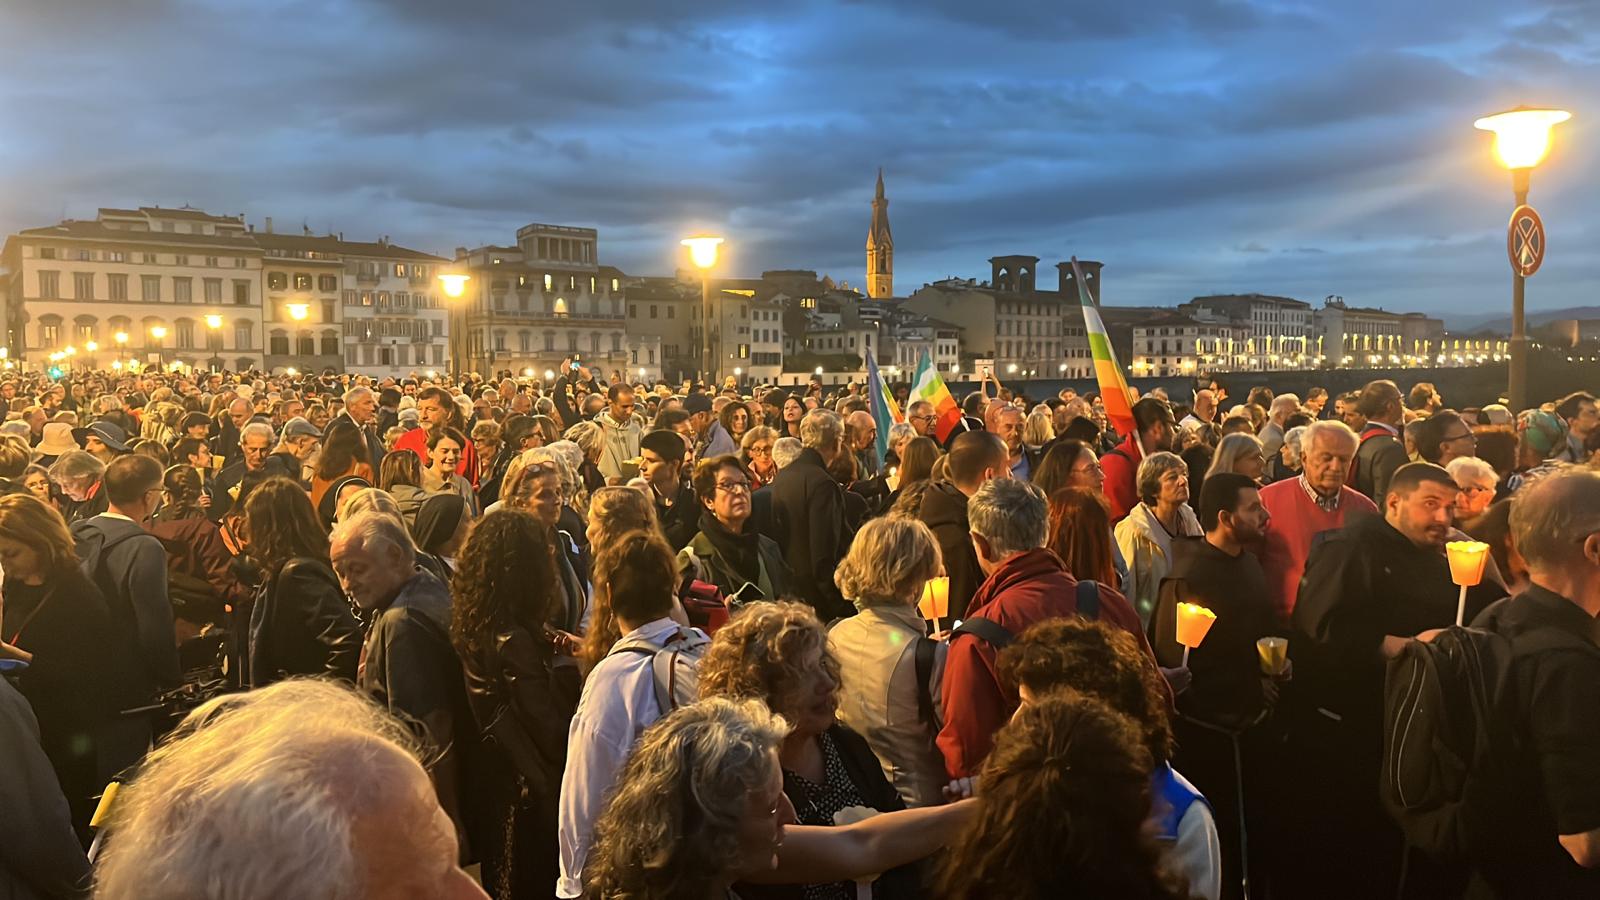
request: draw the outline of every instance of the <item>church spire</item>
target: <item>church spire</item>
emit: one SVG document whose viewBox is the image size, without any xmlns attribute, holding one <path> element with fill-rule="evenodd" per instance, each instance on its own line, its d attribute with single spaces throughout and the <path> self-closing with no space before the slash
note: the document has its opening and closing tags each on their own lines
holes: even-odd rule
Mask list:
<svg viewBox="0 0 1600 900">
<path fill-rule="evenodd" d="M 878 172 L 875 196 L 872 202 L 872 218 L 866 245 L 867 267 L 867 292 L 869 297 L 877 299 L 893 297 L 893 240 L 888 217 L 888 201 L 885 195 L 882 167 Z"/>
</svg>

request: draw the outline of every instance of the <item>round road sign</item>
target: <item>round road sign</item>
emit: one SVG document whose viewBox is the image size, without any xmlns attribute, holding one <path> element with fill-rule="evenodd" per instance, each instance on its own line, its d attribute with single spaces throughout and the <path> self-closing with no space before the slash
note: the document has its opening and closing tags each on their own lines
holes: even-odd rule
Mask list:
<svg viewBox="0 0 1600 900">
<path fill-rule="evenodd" d="M 1545 228 L 1539 215 L 1530 205 L 1520 205 L 1513 211 L 1508 230 L 1508 254 L 1513 271 L 1525 277 L 1534 275 L 1542 264 L 1546 250 Z"/>
</svg>

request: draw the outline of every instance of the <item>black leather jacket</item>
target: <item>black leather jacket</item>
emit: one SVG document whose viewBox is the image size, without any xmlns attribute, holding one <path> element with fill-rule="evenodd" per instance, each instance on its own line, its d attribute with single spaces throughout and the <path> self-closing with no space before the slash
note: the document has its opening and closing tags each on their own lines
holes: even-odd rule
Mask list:
<svg viewBox="0 0 1600 900">
<path fill-rule="evenodd" d="M 249 626 L 247 671 L 250 687 L 261 687 L 294 675 L 330 676 L 354 683 L 363 640 L 362 629 L 331 568 L 319 560 L 304 557 L 291 560 L 257 589 Z"/>
<path fill-rule="evenodd" d="M 488 636 L 463 655 L 463 668 L 471 711 L 482 735 L 505 754 L 507 760 L 522 777 L 530 793 L 552 802 L 558 794 L 565 763 L 569 725 L 577 705 L 580 683 L 577 667 L 559 664 L 547 638 L 518 624 Z"/>
</svg>

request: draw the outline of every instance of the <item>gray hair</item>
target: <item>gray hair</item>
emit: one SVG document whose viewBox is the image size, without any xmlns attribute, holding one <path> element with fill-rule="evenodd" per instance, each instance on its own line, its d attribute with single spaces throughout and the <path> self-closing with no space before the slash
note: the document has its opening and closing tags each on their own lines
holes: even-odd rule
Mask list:
<svg viewBox="0 0 1600 900">
<path fill-rule="evenodd" d="M 1301 468 L 1301 459 L 1302 437 L 1308 426 L 1297 426 L 1286 433 L 1282 447 L 1287 465 L 1293 469 Z"/>
<path fill-rule="evenodd" d="M 969 529 L 987 540 L 997 557 L 1044 547 L 1048 536 L 1048 503 L 1041 489 L 1027 482 L 1008 478 L 996 478 L 984 483 L 968 502 Z"/>
<path fill-rule="evenodd" d="M 1590 470 L 1571 467 L 1540 478 L 1534 485 L 1520 489 L 1512 505 L 1510 524 L 1514 545 L 1534 572 L 1552 571 L 1571 564 L 1581 556 L 1583 540 L 1600 530 L 1600 474 Z"/>
<path fill-rule="evenodd" d="M 1151 454 L 1143 459 L 1139 465 L 1136 474 L 1136 483 L 1140 499 L 1147 504 L 1153 504 L 1159 496 L 1162 476 L 1168 472 L 1180 472 L 1186 475 L 1188 471 L 1186 463 L 1175 453 L 1160 451 Z M 1232 471 L 1232 462 L 1241 454 L 1235 451 L 1228 455 L 1229 465 L 1224 469 L 1217 469 L 1218 463 L 1224 456 L 1224 446 L 1227 442 L 1225 437 L 1214 458 L 1211 471 Z M 1261 442 L 1252 436 L 1240 434 L 1236 436 L 1248 437 L 1259 453 Z"/>
<path fill-rule="evenodd" d="M 602 447 L 603 435 L 601 426 L 591 421 L 580 421 L 567 429 L 563 435 L 564 440 L 575 443 L 587 457 L 598 453 Z"/>
<path fill-rule="evenodd" d="M 49 469 L 48 476 L 51 481 L 61 485 L 68 480 L 86 478 L 99 479 L 103 474 L 106 465 L 98 458 L 82 450 L 69 450 L 59 456 Z"/>
<path fill-rule="evenodd" d="M 376 542 L 385 542 L 400 551 L 403 558 L 414 561 L 416 554 L 416 547 L 401 516 L 378 510 L 364 510 L 351 514 L 347 511 L 346 517 L 335 526 L 330 537 L 331 542 L 347 539 L 358 539 L 363 547 L 373 547 Z"/>
<path fill-rule="evenodd" d="M 241 448 L 249 437 L 256 436 L 265 436 L 270 446 L 275 436 L 272 428 L 269 424 L 262 422 L 252 422 L 247 424 L 241 429 L 239 441 Z"/>
<path fill-rule="evenodd" d="M 347 406 L 358 400 L 368 396 L 375 396 L 371 388 L 364 386 L 356 386 L 346 391 L 340 398 L 343 403 Z"/>
<path fill-rule="evenodd" d="M 1336 419 L 1316 420 L 1304 428 L 1300 435 L 1299 449 L 1302 455 L 1310 450 L 1321 435 L 1336 436 L 1353 448 L 1359 445 L 1359 437 L 1343 422 Z"/>
<path fill-rule="evenodd" d="M 356 849 L 357 821 L 390 803 L 396 763 L 421 762 L 417 741 L 400 722 L 350 688 L 325 680 L 293 679 L 254 691 L 215 698 L 190 713 L 171 739 L 151 752 L 112 808 L 109 829 L 116 833 L 98 867 L 95 897 L 105 900 L 174 900 L 212 896 L 257 900 L 293 897 L 311 900 L 365 896 L 367 870 Z M 237 836 L 237 840 L 218 840 L 223 833 Z"/>
<path fill-rule="evenodd" d="M 1491 488 L 1498 484 L 1499 475 L 1489 463 L 1477 457 L 1457 457 L 1446 464 L 1445 468 L 1459 488 L 1464 488 L 1473 485 L 1487 485 Z"/>
<path fill-rule="evenodd" d="M 539 463 L 548 463 L 556 467 L 563 504 L 570 502 L 577 494 L 581 484 L 575 469 L 570 465 L 564 453 L 553 445 L 528 450 L 513 459 L 509 465 L 502 481 L 503 485 L 508 487 L 517 483 L 520 479 L 521 474 L 529 465 Z M 510 492 L 503 489 L 503 495 L 509 496 Z"/>
<path fill-rule="evenodd" d="M 403 513 L 396 499 L 388 492 L 375 487 L 361 489 L 352 495 L 338 511 L 346 518 L 365 512 L 376 512 L 401 518 L 403 522 Z"/>
<path fill-rule="evenodd" d="M 908 440 L 918 435 L 913 426 L 906 422 L 892 424 L 887 433 L 886 445 L 891 448 L 895 447 L 898 442 Z"/>
<path fill-rule="evenodd" d="M 804 447 L 798 439 L 786 436 L 777 439 L 774 443 L 772 451 L 772 456 L 775 464 L 780 470 L 785 468 L 799 456 Z"/>
<path fill-rule="evenodd" d="M 556 408 L 553 400 L 547 396 L 541 396 L 535 401 L 534 408 L 537 413 L 549 417 L 553 417 L 556 413 Z"/>
<path fill-rule="evenodd" d="M 646 730 L 616 779 L 615 790 L 595 826 L 595 841 L 585 870 L 586 896 L 645 896 L 695 892 L 709 882 L 733 877 L 741 854 L 741 827 L 750 791 L 761 789 L 772 775 L 772 756 L 791 728 L 759 699 L 735 700 L 712 697 L 678 709 Z"/>
<path fill-rule="evenodd" d="M 819 450 L 830 449 L 836 446 L 844 437 L 843 421 L 838 414 L 824 409 L 817 409 L 809 412 L 801 419 L 799 431 L 800 441 L 804 447 Z"/>
</svg>

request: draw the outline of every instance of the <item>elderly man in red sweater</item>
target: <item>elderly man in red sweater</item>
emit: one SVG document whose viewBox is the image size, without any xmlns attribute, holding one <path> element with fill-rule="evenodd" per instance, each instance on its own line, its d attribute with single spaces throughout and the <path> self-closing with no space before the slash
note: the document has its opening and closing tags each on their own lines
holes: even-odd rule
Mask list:
<svg viewBox="0 0 1600 900">
<path fill-rule="evenodd" d="M 998 651 L 1029 627 L 1041 621 L 1077 615 L 1106 622 L 1131 633 L 1140 643 L 1152 666 L 1156 665 L 1135 610 L 1120 593 L 1102 584 L 1083 591 L 1055 553 L 1046 548 L 1049 518 L 1047 501 L 1039 488 L 1024 481 L 1002 478 L 986 481 L 968 501 L 967 517 L 979 565 L 987 577 L 970 602 L 967 619 L 950 640 L 941 688 L 945 722 L 936 739 L 948 772 L 955 778 L 975 775 L 992 747 L 993 736 L 1017 707 L 1017 697 L 1001 686 L 996 667 Z"/>
<path fill-rule="evenodd" d="M 1352 513 L 1378 514 L 1378 507 L 1363 494 L 1344 484 L 1359 442 L 1354 432 L 1338 420 L 1320 420 L 1307 427 L 1301 436 L 1302 474 L 1297 478 L 1279 481 L 1262 489 L 1259 496 L 1271 519 L 1259 554 L 1270 596 L 1280 621 L 1288 623 L 1308 557 L 1319 533 L 1342 528 Z"/>
<path fill-rule="evenodd" d="M 1140 399 L 1132 408 L 1137 435 L 1127 435 L 1117 447 L 1102 456 L 1100 461 L 1105 477 L 1103 492 L 1110 505 L 1112 525 L 1124 519 L 1140 502 L 1135 475 L 1144 455 L 1160 451 L 1172 451 L 1177 434 L 1176 421 L 1168 401 L 1153 396 Z"/>
</svg>

